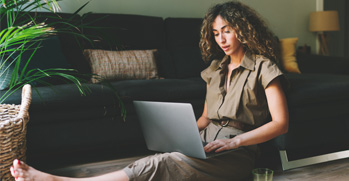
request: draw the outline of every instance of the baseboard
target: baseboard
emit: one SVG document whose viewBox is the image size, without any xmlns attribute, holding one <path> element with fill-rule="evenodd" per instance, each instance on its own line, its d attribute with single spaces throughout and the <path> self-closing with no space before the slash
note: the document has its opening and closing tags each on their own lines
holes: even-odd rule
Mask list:
<svg viewBox="0 0 349 181">
<path fill-rule="evenodd" d="M 331 161 L 340 159 L 349 158 L 349 150 L 342 151 L 326 154 L 321 155 L 317 156 L 311 157 L 295 160 L 289 161 L 288 159 L 286 150 L 280 150 L 279 152 L 281 160 L 283 170 L 287 170 L 305 166 Z"/>
</svg>

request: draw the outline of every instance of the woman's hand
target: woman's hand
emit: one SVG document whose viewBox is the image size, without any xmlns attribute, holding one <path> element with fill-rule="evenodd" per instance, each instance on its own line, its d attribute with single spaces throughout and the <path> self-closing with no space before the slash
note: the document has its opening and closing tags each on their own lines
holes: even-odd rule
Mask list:
<svg viewBox="0 0 349 181">
<path fill-rule="evenodd" d="M 219 139 L 211 142 L 207 144 L 204 148 L 205 152 L 212 152 L 210 151 L 220 152 L 226 150 L 235 149 L 239 147 L 240 143 L 240 139 L 237 137 L 235 137 L 231 139 Z"/>
</svg>

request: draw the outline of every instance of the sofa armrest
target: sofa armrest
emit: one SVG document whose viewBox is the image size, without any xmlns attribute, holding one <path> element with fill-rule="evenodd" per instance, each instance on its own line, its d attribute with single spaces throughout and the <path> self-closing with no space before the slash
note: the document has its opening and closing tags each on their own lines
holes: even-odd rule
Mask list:
<svg viewBox="0 0 349 181">
<path fill-rule="evenodd" d="M 308 54 L 300 52 L 297 52 L 297 59 L 299 67 L 302 73 L 317 73 L 338 74 L 342 74 L 349 75 L 349 58 L 345 57 L 330 56 L 326 56 L 313 54 Z"/>
</svg>

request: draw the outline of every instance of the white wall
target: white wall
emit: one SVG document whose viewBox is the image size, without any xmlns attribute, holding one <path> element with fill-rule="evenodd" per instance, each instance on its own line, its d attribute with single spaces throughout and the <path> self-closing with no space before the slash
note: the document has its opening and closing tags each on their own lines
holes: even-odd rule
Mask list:
<svg viewBox="0 0 349 181">
<path fill-rule="evenodd" d="M 255 9 L 263 17 L 270 27 L 279 38 L 295 37 L 299 38 L 298 46 L 302 46 L 305 44 L 311 46 L 313 52 L 315 52 L 316 44 L 316 35 L 308 31 L 308 21 L 310 12 L 315 11 L 319 4 L 319 0 L 240 0 Z M 224 2 L 228 0 L 225 0 L 157 0 L 93 0 L 83 9 L 82 13 L 90 12 L 101 13 L 138 14 L 143 15 L 166 17 L 198 17 L 202 18 L 209 7 L 216 3 Z M 73 12 L 89 0 L 63 0 L 60 4 L 63 12 Z"/>
</svg>

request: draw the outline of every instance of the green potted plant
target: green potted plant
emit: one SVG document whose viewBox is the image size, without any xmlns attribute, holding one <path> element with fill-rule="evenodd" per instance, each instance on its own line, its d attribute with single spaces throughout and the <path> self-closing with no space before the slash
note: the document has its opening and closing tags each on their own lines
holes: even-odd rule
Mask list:
<svg viewBox="0 0 349 181">
<path fill-rule="evenodd" d="M 29 12 L 39 8 L 44 9 L 48 11 L 55 12 L 60 8 L 56 2 L 60 0 L 2 0 L 2 5 L 0 9 L 0 17 L 1 21 L 7 20 L 6 28 L 0 28 L 0 76 L 2 80 L 1 87 L 7 91 L 0 97 L 0 104 L 15 91 L 19 89 L 26 84 L 31 84 L 35 82 L 42 82 L 43 78 L 48 77 L 59 77 L 72 82 L 77 86 L 81 94 L 85 94 L 87 90 L 82 86 L 81 81 L 76 75 L 76 71 L 71 69 L 54 68 L 44 69 L 28 69 L 28 65 L 30 65 L 31 59 L 35 53 L 41 46 L 41 41 L 46 38 L 59 32 L 60 30 L 53 28 L 53 26 L 44 22 L 36 22 L 34 17 L 29 15 Z M 74 28 L 74 25 L 63 22 L 69 27 Z"/>
<path fill-rule="evenodd" d="M 43 40 L 61 31 L 54 28 L 53 24 L 46 23 L 45 21 L 37 22 L 35 16 L 30 15 L 30 12 L 38 8 L 41 8 L 50 12 L 57 12 L 59 7 L 56 0 L 1 0 L 0 11 L 0 89 L 3 89 L 0 95 L 0 154 L 2 161 L 0 164 L 0 180 L 14 180 L 10 175 L 10 168 L 11 164 L 14 159 L 25 159 L 26 145 L 26 141 L 25 137 L 26 131 L 26 124 L 29 119 L 28 110 L 31 98 L 31 92 L 29 84 L 34 84 L 38 82 L 50 85 L 50 83 L 45 83 L 45 78 L 50 77 L 55 77 L 69 81 L 76 85 L 81 94 L 85 95 L 88 90 L 83 84 L 82 75 L 71 69 L 61 68 L 57 68 L 41 69 L 37 68 L 31 69 L 29 65 L 33 56 L 42 45 Z M 16 91 L 23 88 L 22 105 L 8 105 L 3 103 L 8 97 Z M 81 37 L 85 37 L 68 29 L 77 27 L 62 20 L 62 24 L 66 25 L 67 29 L 61 30 Z M 4 21 L 7 24 L 1 27 Z"/>
</svg>

